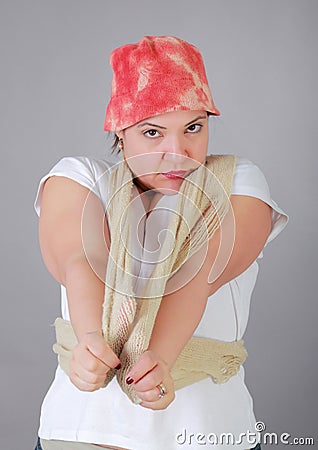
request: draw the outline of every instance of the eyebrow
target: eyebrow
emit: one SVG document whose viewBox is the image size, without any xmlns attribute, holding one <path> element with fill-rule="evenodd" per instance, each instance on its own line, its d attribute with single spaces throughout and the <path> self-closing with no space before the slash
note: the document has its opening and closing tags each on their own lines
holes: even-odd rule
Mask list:
<svg viewBox="0 0 318 450">
<path fill-rule="evenodd" d="M 136 126 L 139 128 L 147 125 L 148 126 L 152 126 L 161 129 L 165 129 L 167 128 L 156 124 L 155 124 L 148 122 L 144 122 Z M 189 125 L 198 120 L 204 119 L 208 119 L 207 118 L 206 116 L 199 116 L 197 117 L 186 124 L 185 123 L 185 127 L 189 126 Z"/>
</svg>

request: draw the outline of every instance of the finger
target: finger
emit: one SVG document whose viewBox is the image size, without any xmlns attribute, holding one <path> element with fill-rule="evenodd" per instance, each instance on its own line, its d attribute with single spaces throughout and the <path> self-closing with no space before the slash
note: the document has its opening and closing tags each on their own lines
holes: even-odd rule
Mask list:
<svg viewBox="0 0 318 450">
<path fill-rule="evenodd" d="M 109 366 L 106 365 L 94 355 L 90 352 L 88 348 L 81 345 L 73 349 L 73 353 L 71 363 L 77 373 L 81 369 L 101 375 L 105 374 L 109 370 Z"/>
<path fill-rule="evenodd" d="M 147 409 L 156 410 L 161 410 L 166 409 L 166 408 L 168 405 L 161 403 L 163 404 L 158 405 L 157 402 L 143 402 L 139 405 Z"/>
<path fill-rule="evenodd" d="M 134 383 L 134 387 L 138 394 L 143 392 L 152 391 L 157 393 L 158 394 L 159 392 L 158 388 L 156 388 L 157 385 L 161 383 L 164 377 L 164 375 L 163 371 L 161 367 L 157 365 L 152 370 L 148 372 L 140 379 Z M 157 396 L 158 399 L 158 395 Z"/>
<path fill-rule="evenodd" d="M 165 396 L 165 397 L 154 402 L 150 402 L 144 401 L 140 403 L 140 407 L 141 406 L 147 409 L 158 410 L 163 410 L 165 409 L 171 404 L 175 397 L 175 395 L 171 395 L 168 397 Z"/>
<path fill-rule="evenodd" d="M 121 363 L 120 360 L 110 347 L 103 337 L 100 336 L 95 333 L 87 333 L 84 339 L 84 343 L 89 351 L 97 358 L 101 361 L 107 366 L 113 368 L 119 368 Z"/>
<path fill-rule="evenodd" d="M 144 402 L 151 403 L 156 402 L 163 399 L 163 397 L 160 397 L 160 391 L 157 386 L 153 387 L 153 388 L 146 391 L 141 391 L 143 392 L 138 391 L 136 392 L 139 398 Z M 164 394 L 167 395 L 167 394 L 168 393 Z"/>
<path fill-rule="evenodd" d="M 76 386 L 79 390 L 87 392 L 92 392 L 99 389 L 101 387 L 91 383 L 89 383 L 81 379 L 76 373 L 72 372 L 70 375 L 70 380 L 72 383 L 72 384 Z"/>
<path fill-rule="evenodd" d="M 106 376 L 107 372 L 111 369 L 107 368 L 108 367 L 103 364 L 104 368 L 102 372 L 91 371 L 87 370 L 84 366 L 78 365 L 77 366 L 73 368 L 74 373 L 83 381 L 89 384 L 95 385 L 99 387 L 103 386 Z"/>
<path fill-rule="evenodd" d="M 140 357 L 129 372 L 127 376 L 126 381 L 129 385 L 133 382 L 136 384 L 143 377 L 149 372 L 155 368 L 158 362 L 157 356 L 151 351 L 145 351 Z"/>
</svg>

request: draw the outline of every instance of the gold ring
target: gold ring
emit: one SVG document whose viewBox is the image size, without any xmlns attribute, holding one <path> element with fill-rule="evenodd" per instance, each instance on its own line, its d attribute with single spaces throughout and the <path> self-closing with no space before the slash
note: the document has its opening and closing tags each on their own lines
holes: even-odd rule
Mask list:
<svg viewBox="0 0 318 450">
<path fill-rule="evenodd" d="M 166 386 L 162 383 L 160 383 L 160 384 L 156 386 L 159 390 L 159 398 L 165 397 L 163 396 L 167 393 L 167 389 Z"/>
</svg>

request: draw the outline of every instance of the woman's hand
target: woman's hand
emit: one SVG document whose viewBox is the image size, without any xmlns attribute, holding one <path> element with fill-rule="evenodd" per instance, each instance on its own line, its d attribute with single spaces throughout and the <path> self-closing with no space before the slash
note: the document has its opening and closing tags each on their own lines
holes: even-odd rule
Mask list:
<svg viewBox="0 0 318 450">
<path fill-rule="evenodd" d="M 140 405 L 146 408 L 156 410 L 166 409 L 175 398 L 174 383 L 167 363 L 153 350 L 146 350 L 140 357 L 129 373 L 126 382 L 134 387 L 137 395 L 142 401 Z M 161 389 L 157 386 L 163 384 L 165 391 L 164 395 L 160 398 Z"/>
<path fill-rule="evenodd" d="M 70 364 L 70 380 L 79 390 L 91 392 L 100 389 L 104 384 L 107 373 L 111 368 L 120 369 L 120 361 L 117 356 L 112 350 L 103 337 L 101 332 L 95 331 L 97 332 L 90 332 L 83 335 L 76 347 L 74 347 Z"/>
</svg>

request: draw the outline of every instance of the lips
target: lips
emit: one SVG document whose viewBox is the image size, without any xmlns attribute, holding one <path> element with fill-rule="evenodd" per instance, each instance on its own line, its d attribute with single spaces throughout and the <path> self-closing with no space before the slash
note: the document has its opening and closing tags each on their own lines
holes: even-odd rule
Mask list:
<svg viewBox="0 0 318 450">
<path fill-rule="evenodd" d="M 161 174 L 167 178 L 171 179 L 184 178 L 187 173 L 187 171 L 172 171 L 164 173 Z"/>
</svg>

